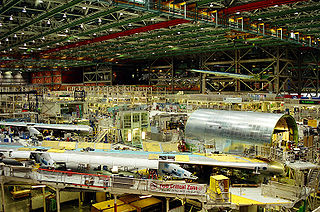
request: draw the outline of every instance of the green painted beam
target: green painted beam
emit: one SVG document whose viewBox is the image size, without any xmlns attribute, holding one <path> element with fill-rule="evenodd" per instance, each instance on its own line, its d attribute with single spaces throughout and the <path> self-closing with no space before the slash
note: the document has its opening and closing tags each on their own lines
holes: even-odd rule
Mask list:
<svg viewBox="0 0 320 212">
<path fill-rule="evenodd" d="M 124 49 L 127 51 L 129 46 L 131 46 L 130 50 L 131 49 L 139 49 L 139 47 L 146 46 L 149 48 L 148 46 L 154 44 L 160 43 L 161 44 L 165 42 L 176 41 L 180 41 L 187 38 L 192 38 L 196 36 L 198 38 L 202 36 L 215 35 L 225 31 L 210 31 L 212 32 L 193 33 L 183 35 L 175 37 L 165 38 L 155 40 L 141 43 L 135 44 L 131 44 L 129 45 L 112 48 L 108 48 L 107 51 L 120 50 Z M 97 52 L 93 52 L 97 57 L 101 55 L 96 53 L 102 52 L 105 54 L 106 49 L 104 49 Z M 169 45 L 173 45 L 173 43 L 166 43 L 165 46 Z M 216 37 L 212 38 L 214 39 L 218 38 Z M 190 40 L 187 40 L 187 42 L 190 42 Z M 87 54 L 89 53 L 85 53 L 85 55 Z M 82 55 L 84 54 L 79 54 Z"/>
<path fill-rule="evenodd" d="M 0 10 L 0 15 L 6 12 L 14 6 L 22 1 L 23 0 L 11 0 L 10 2 L 3 6 Z"/>
<path fill-rule="evenodd" d="M 104 11 L 95 13 L 90 15 L 86 17 L 80 18 L 72 22 L 45 32 L 39 34 L 23 41 L 12 45 L 6 48 L 7 49 L 9 49 L 20 45 L 26 43 L 40 38 L 57 32 L 61 31 L 74 26 L 80 25 L 81 23 L 85 23 L 97 18 L 113 13 L 117 11 L 122 10 L 122 8 L 118 7 L 116 7 L 109 10 Z"/>
<path fill-rule="evenodd" d="M 35 48 L 41 48 L 46 46 L 50 46 L 57 43 L 63 42 L 69 40 L 73 40 L 75 37 L 87 35 L 99 32 L 99 31 L 103 31 L 111 28 L 121 26 L 127 24 L 132 23 L 157 16 L 157 14 L 148 14 L 137 18 L 129 19 L 112 24 L 110 24 L 104 25 L 95 29 L 87 31 L 80 33 L 58 40 L 53 41 L 49 43 L 44 44 L 37 47 Z"/>
<path fill-rule="evenodd" d="M 10 35 L 16 32 L 32 25 L 46 18 L 48 18 L 59 12 L 60 12 L 75 5 L 84 0 L 74 0 L 67 3 L 53 9 L 45 13 L 43 13 L 29 22 L 23 24 L 15 28 L 3 35 L 0 35 L 0 39 L 2 39 L 9 36 Z"/>
<path fill-rule="evenodd" d="M 311 28 L 309 29 L 314 28 L 318 28 L 319 30 L 320 24 L 320 23 L 316 23 L 316 24 L 303 25 L 299 26 L 287 27 L 288 30 L 293 30 L 304 29 Z"/>
<path fill-rule="evenodd" d="M 209 52 L 215 49 L 216 49 L 219 51 L 221 51 L 227 47 L 227 48 L 237 46 L 235 47 L 239 47 L 240 44 L 236 45 L 232 44 L 228 45 L 221 45 L 217 46 L 216 44 L 211 44 L 213 45 L 198 47 L 200 48 L 193 48 L 189 50 L 184 49 L 182 50 L 163 50 L 163 51 L 162 55 L 157 54 L 156 56 L 167 56 L 170 52 L 175 54 L 176 55 L 185 55 L 188 51 L 196 53 L 197 51 L 201 52 L 206 50 L 207 48 L 209 51 Z M 285 43 L 283 42 L 276 42 L 273 44 L 269 44 L 269 41 L 263 41 L 265 42 L 260 42 L 261 46 L 269 45 L 270 46 L 282 45 Z M 139 55 L 130 57 L 131 59 L 135 59 L 139 58 Z M 241 46 L 248 46 L 248 48 L 253 47 L 252 45 L 242 45 L 241 43 Z M 147 53 L 149 54 L 145 54 L 145 55 L 154 56 L 154 55 Z M 223 44 L 225 43 L 220 43 Z M 167 52 L 164 52 L 165 51 Z"/>
<path fill-rule="evenodd" d="M 171 45 L 175 47 L 176 48 L 183 48 L 184 44 L 187 44 L 188 47 L 191 44 L 195 44 L 200 45 L 200 42 L 211 40 L 209 41 L 221 40 L 225 38 L 222 36 L 219 37 L 206 37 L 201 39 L 201 38 L 197 40 L 186 40 L 182 42 L 180 40 L 180 43 L 167 43 L 155 46 L 147 46 L 142 48 L 134 47 L 130 49 L 125 49 L 124 52 L 115 52 L 105 53 L 97 55 L 94 56 L 99 57 L 103 57 L 111 55 L 113 55 L 116 53 L 122 55 L 128 54 L 135 55 L 139 52 L 144 51 L 153 52 L 160 48 L 168 48 L 168 45 Z M 117 58 L 117 56 L 113 56 L 113 58 Z M 226 41 L 222 42 L 225 43 Z"/>
<path fill-rule="evenodd" d="M 278 21 L 274 20 L 270 23 L 271 26 L 282 25 L 286 25 L 294 23 L 307 22 L 307 21 L 320 20 L 320 15 L 316 16 L 310 17 L 305 17 L 294 19 L 290 19 L 282 20 Z"/>
<path fill-rule="evenodd" d="M 118 27 L 131 23 L 133 23 L 145 20 L 146 19 L 152 18 L 158 16 L 158 14 L 153 14 L 151 13 L 137 18 L 127 19 L 123 21 L 112 24 L 106 25 L 108 26 L 103 26 L 92 30 L 80 33 L 76 36 L 83 36 L 88 35 L 102 31 L 106 30 L 111 28 Z"/>
<path fill-rule="evenodd" d="M 121 44 L 128 43 L 126 42 L 140 41 L 141 38 L 142 40 L 155 38 L 159 36 L 169 35 L 174 33 L 181 32 L 185 32 L 185 31 L 189 32 L 197 29 L 202 28 L 212 27 L 212 25 L 201 25 L 199 26 L 191 27 L 187 27 L 180 29 L 170 30 L 161 32 L 153 33 L 149 35 L 136 37 L 129 38 L 115 42 L 109 42 L 105 44 L 102 44 L 90 46 L 84 46 L 82 50 L 88 51 L 91 50 L 96 50 L 103 49 L 108 46 L 117 46 Z M 59 53 L 62 54 L 72 54 L 76 52 L 78 55 L 79 51 L 77 50 L 71 50 L 73 51 L 63 52 Z M 224 30 L 222 31 L 226 31 L 228 30 Z"/>
<path fill-rule="evenodd" d="M 250 17 L 251 20 L 258 20 L 260 18 L 274 17 L 279 16 L 283 16 L 289 14 L 293 14 L 297 12 L 304 12 L 311 11 L 315 10 L 320 9 L 320 4 L 315 5 L 298 8 L 285 10 L 279 12 L 275 12 L 267 13 L 259 15 L 253 16 Z"/>
</svg>

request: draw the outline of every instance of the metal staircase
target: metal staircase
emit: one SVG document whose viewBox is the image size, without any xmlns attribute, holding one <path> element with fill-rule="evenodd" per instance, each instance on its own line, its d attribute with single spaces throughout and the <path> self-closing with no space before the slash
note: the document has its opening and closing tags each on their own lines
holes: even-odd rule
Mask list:
<svg viewBox="0 0 320 212">
<path fill-rule="evenodd" d="M 96 138 L 95 143 L 98 143 L 102 141 L 103 139 L 103 137 L 104 139 L 107 134 L 108 130 L 106 129 L 102 129 L 99 133 Z"/>
</svg>

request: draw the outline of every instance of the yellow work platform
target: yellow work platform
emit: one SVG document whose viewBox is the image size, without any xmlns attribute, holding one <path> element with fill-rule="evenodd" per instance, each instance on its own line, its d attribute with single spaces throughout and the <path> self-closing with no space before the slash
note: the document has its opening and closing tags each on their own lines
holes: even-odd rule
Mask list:
<svg viewBox="0 0 320 212">
<path fill-rule="evenodd" d="M 252 188 L 248 187 L 243 188 L 237 187 L 232 187 L 234 188 L 230 188 L 231 196 L 231 203 L 235 204 L 239 206 L 260 205 L 291 205 L 293 202 L 290 201 L 285 199 L 269 197 L 267 196 L 263 196 L 261 193 L 261 189 L 260 187 L 256 188 Z"/>
</svg>

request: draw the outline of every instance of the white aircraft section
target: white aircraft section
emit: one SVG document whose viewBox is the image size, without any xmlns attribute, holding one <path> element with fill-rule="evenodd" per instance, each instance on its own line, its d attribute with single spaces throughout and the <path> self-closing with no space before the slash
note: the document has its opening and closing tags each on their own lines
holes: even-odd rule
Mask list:
<svg viewBox="0 0 320 212">
<path fill-rule="evenodd" d="M 49 153 L 52 159 L 56 162 L 65 162 L 68 166 L 68 164 L 72 165 L 81 164 L 90 164 L 90 166 L 106 166 L 110 168 L 117 167 L 122 167 L 125 169 L 131 170 L 136 169 L 147 169 L 145 168 L 154 169 L 158 169 L 159 167 L 159 162 L 156 160 L 151 160 L 140 158 L 128 158 L 123 155 L 123 157 L 116 157 L 108 155 L 105 156 L 101 155 L 96 155 L 89 153 L 84 153 L 78 152 L 76 153 Z"/>
<path fill-rule="evenodd" d="M 64 130 L 67 131 L 79 131 L 83 132 L 90 133 L 92 132 L 92 128 L 90 126 L 82 125 L 77 125 L 59 124 L 46 124 L 40 123 L 22 122 L 0 122 L 0 125 L 8 126 L 27 127 L 39 128 L 48 129 Z"/>
</svg>

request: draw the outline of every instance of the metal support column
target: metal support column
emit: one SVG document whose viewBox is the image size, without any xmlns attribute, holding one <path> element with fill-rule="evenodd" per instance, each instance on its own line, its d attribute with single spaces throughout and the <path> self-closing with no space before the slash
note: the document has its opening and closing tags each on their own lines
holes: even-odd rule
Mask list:
<svg viewBox="0 0 320 212">
<path fill-rule="evenodd" d="M 60 212 L 60 189 L 58 188 L 56 188 L 56 200 L 57 208 L 57 212 Z"/>
<path fill-rule="evenodd" d="M 169 212 L 169 206 L 170 198 L 166 198 L 166 212 Z"/>
<path fill-rule="evenodd" d="M 276 62 L 274 70 L 274 78 L 275 76 L 274 85 L 274 91 L 277 95 L 280 91 L 279 92 L 280 84 L 279 86 L 280 82 L 280 52 L 279 47 L 277 47 L 276 52 Z"/>
<path fill-rule="evenodd" d="M 240 56 L 239 53 L 240 55 L 240 50 L 235 50 L 235 55 L 234 62 L 235 72 L 236 74 L 240 74 L 240 67 L 239 60 Z M 240 82 L 237 78 L 236 80 L 235 91 L 238 92 L 240 92 Z"/>
<path fill-rule="evenodd" d="M 114 195 L 114 212 L 117 212 L 117 195 Z"/>
<path fill-rule="evenodd" d="M 206 74 L 201 74 L 201 92 L 203 95 L 206 91 Z"/>
<path fill-rule="evenodd" d="M 45 191 L 45 187 L 42 187 L 43 201 L 43 211 L 46 212 L 46 202 Z"/>
<path fill-rule="evenodd" d="M 174 66 L 173 57 L 171 60 L 171 65 L 170 63 L 171 67 L 171 93 L 174 94 Z"/>
<path fill-rule="evenodd" d="M 2 211 L 5 212 L 5 197 L 4 186 L 4 182 L 1 182 L 1 196 L 2 202 L 1 203 L 2 207 Z"/>
<path fill-rule="evenodd" d="M 82 193 L 84 193 L 80 191 L 79 194 L 79 211 L 82 205 L 82 199 L 83 201 L 82 197 Z"/>
</svg>

